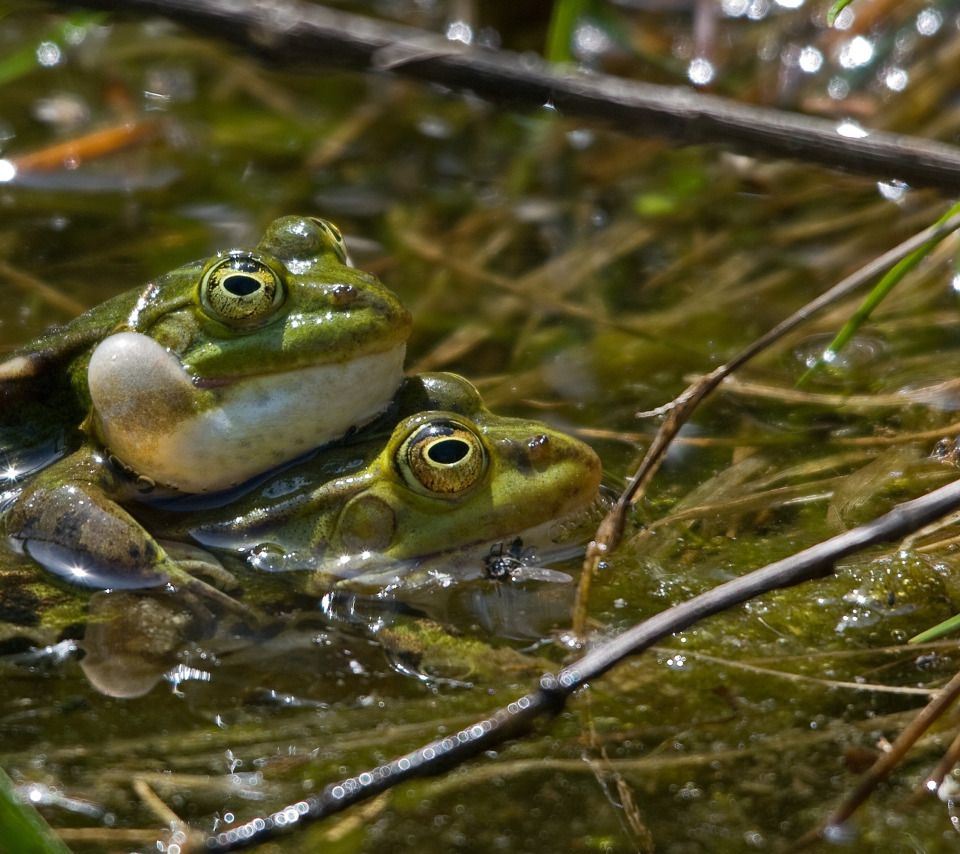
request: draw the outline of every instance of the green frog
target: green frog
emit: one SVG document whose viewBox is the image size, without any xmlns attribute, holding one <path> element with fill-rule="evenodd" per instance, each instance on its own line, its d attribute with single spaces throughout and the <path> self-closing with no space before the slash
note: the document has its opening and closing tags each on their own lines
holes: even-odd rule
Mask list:
<svg viewBox="0 0 960 854">
<path fill-rule="evenodd" d="M 254 250 L 232 250 L 179 268 L 143 288 L 119 295 L 13 353 L 0 366 L 0 407 L 5 421 L 39 413 L 61 424 L 67 454 L 32 477 L 6 516 L 6 531 L 28 555 L 55 572 L 98 587 L 140 587 L 185 581 L 177 563 L 126 510 L 147 494 L 211 493 L 225 490 L 333 440 L 378 416 L 389 404 L 399 384 L 411 317 L 398 298 L 373 276 L 350 267 L 341 235 L 333 224 L 313 217 L 287 216 L 274 221 Z"/>
<path fill-rule="evenodd" d="M 470 382 L 456 375 L 435 372 L 405 379 L 388 409 L 369 426 L 229 492 L 187 496 L 149 496 L 128 506 L 139 530 L 150 531 L 187 566 L 221 557 L 243 582 L 243 604 L 270 614 L 287 613 L 290 590 L 315 595 L 341 589 L 370 590 L 369 567 L 392 567 L 397 575 L 378 573 L 402 598 L 409 561 L 437 554 L 445 568 L 472 566 L 475 575 L 489 563 L 490 542 L 510 540 L 532 528 L 551 529 L 555 521 L 583 512 L 597 497 L 601 473 L 599 458 L 587 445 L 543 423 L 491 414 Z M 162 577 L 163 565 L 137 557 L 113 579 L 92 574 L 83 577 L 84 556 L 78 551 L 55 567 L 59 577 L 113 589 L 91 594 L 58 582 L 17 556 L 0 575 L 0 649 L 50 645 L 65 636 L 82 637 L 84 673 L 98 689 L 113 696 L 137 696 L 149 690 L 172 664 L 184 640 L 208 638 L 225 617 L 230 638 L 238 616 L 249 626 L 248 614 L 213 607 L 222 616 L 213 624 L 168 586 L 134 590 Z M 466 560 L 460 552 L 473 544 L 481 546 Z M 85 525 L 79 512 L 64 522 Z M 383 635 L 393 654 L 398 642 Z"/>
<path fill-rule="evenodd" d="M 138 511 L 145 526 L 167 537 L 207 548 L 243 554 L 251 568 L 258 570 L 319 570 L 321 585 L 356 572 L 358 555 L 392 563 L 500 540 L 581 511 L 597 497 L 601 474 L 600 460 L 589 446 L 543 423 L 495 415 L 485 408 L 477 391 L 468 381 L 454 374 L 428 373 L 405 379 L 390 409 L 375 424 L 318 452 L 311 459 L 284 469 L 225 506 L 199 510 L 191 499 L 140 505 Z"/>
</svg>

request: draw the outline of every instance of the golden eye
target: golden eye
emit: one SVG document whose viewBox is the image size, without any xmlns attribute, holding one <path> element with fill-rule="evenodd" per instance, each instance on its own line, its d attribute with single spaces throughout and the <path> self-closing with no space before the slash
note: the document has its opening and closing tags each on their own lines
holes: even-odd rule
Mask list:
<svg viewBox="0 0 960 854">
<path fill-rule="evenodd" d="M 326 220 L 318 218 L 311 218 L 321 231 L 323 237 L 323 241 L 326 246 L 334 251 L 341 263 L 347 265 L 349 264 L 345 242 L 338 227 Z"/>
<path fill-rule="evenodd" d="M 254 256 L 247 254 L 236 254 L 220 260 L 205 273 L 200 283 L 201 303 L 210 315 L 229 324 L 247 324 L 261 321 L 273 313 L 282 303 L 285 297 L 285 290 L 280 276 L 270 267 Z"/>
<path fill-rule="evenodd" d="M 402 473 L 408 484 L 419 491 L 444 497 L 455 497 L 470 489 L 482 478 L 487 466 L 487 457 L 479 436 L 465 425 L 448 419 L 437 419 L 416 428 L 400 447 L 398 462 Z"/>
</svg>

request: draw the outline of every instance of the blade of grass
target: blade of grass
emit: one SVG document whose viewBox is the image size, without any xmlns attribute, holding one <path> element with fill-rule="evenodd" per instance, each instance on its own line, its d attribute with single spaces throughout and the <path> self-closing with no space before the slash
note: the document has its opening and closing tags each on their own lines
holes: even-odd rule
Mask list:
<svg viewBox="0 0 960 854">
<path fill-rule="evenodd" d="M 578 18 L 583 14 L 588 4 L 588 0 L 556 0 L 552 9 L 547 36 L 546 51 L 546 58 L 553 62 L 569 62 L 573 60 L 571 45 L 574 31 Z"/>
<path fill-rule="evenodd" d="M 860 306 L 817 359 L 800 378 L 797 383 L 798 388 L 805 383 L 826 364 L 830 363 L 866 321 L 871 314 L 901 280 L 920 263 L 939 242 L 945 238 L 947 234 L 941 234 L 909 254 L 888 271 L 871 291 Z M 960 211 L 960 202 L 949 209 L 934 225 L 941 224 Z"/>
<path fill-rule="evenodd" d="M 46 823 L 33 807 L 21 801 L 11 780 L 4 771 L 0 768 L 0 854 L 70 854 L 69 849 Z"/>
<path fill-rule="evenodd" d="M 910 643 L 923 643 L 928 641 L 935 640 L 955 630 L 960 627 L 960 615 L 956 615 L 922 632 L 909 640 Z"/>
<path fill-rule="evenodd" d="M 832 27 L 840 13 L 849 5 L 854 1 L 852 0 L 837 0 L 829 9 L 827 15 L 827 22 L 828 26 Z"/>
</svg>

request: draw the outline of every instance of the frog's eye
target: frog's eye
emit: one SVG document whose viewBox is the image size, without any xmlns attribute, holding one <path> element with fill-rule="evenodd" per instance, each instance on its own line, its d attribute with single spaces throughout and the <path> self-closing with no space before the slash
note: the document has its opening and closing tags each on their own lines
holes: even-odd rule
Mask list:
<svg viewBox="0 0 960 854">
<path fill-rule="evenodd" d="M 320 230 L 322 234 L 324 243 L 336 254 L 340 262 L 349 266 L 349 262 L 347 252 L 346 245 L 341 232 L 332 222 L 318 218 L 311 218 Z"/>
<path fill-rule="evenodd" d="M 465 425 L 449 419 L 439 419 L 421 425 L 410 434 L 400 447 L 397 461 L 405 479 L 410 486 L 423 493 L 445 497 L 455 497 L 467 491 L 481 479 L 487 467 L 487 456 L 479 436 Z"/>
<path fill-rule="evenodd" d="M 200 295 L 202 304 L 210 315 L 229 324 L 242 325 L 261 321 L 273 313 L 284 301 L 285 289 L 282 281 L 275 271 L 254 256 L 246 254 L 237 254 L 228 257 L 213 265 L 203 277 L 200 283 Z"/>
</svg>

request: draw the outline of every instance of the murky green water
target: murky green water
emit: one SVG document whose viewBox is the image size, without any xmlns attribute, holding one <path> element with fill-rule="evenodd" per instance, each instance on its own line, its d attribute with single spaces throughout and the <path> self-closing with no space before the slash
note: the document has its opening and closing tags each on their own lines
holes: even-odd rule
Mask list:
<svg viewBox="0 0 960 854">
<path fill-rule="evenodd" d="M 193 258 L 255 239 L 275 216 L 293 212 L 329 217 L 343 228 L 356 265 L 372 270 L 402 296 L 416 318 L 408 370 L 453 370 L 468 376 L 498 412 L 544 419 L 588 440 L 602 456 L 613 488 L 633 469 L 657 424 L 634 414 L 660 405 L 851 270 L 933 221 L 949 204 L 933 191 L 894 192 L 870 180 L 710 149 L 680 149 L 579 124 L 548 110 L 522 115 L 382 74 L 280 75 L 160 21 L 98 21 L 77 30 L 15 2 L 0 22 L 0 56 L 27 56 L 25 72 L 0 65 L 0 156 L 14 158 L 102 128 L 141 122 L 142 137 L 121 150 L 30 173 L 0 187 L 0 353 L 83 309 Z M 855 784 L 865 762 L 957 667 L 955 642 L 908 648 L 903 641 L 958 610 L 954 523 L 909 543 L 846 560 L 834 578 L 776 594 L 700 626 L 617 669 L 576 698 L 557 722 L 441 779 L 403 786 L 364 809 L 264 848 L 276 852 L 773 851 L 816 824 Z M 0 638 L 0 763 L 20 784 L 36 783 L 57 802 L 43 811 L 76 853 L 151 849 L 172 814 L 205 831 L 279 807 L 503 706 L 576 653 L 565 644 L 573 584 L 471 582 L 413 597 L 415 604 L 462 634 L 411 654 L 402 641 L 295 597 L 285 630 L 256 638 L 227 631 L 177 647 L 149 672 L 170 674 L 143 697 L 119 700 L 95 690 L 91 660 L 30 654 L 29 647 L 80 637 L 83 600 L 63 599 L 67 628 L 46 634 L 15 609 L 24 601 L 6 593 L 7 626 Z M 598 639 L 722 581 L 826 538 L 954 477 L 950 456 L 931 457 L 939 442 L 956 438 L 960 326 L 952 266 L 955 242 L 947 241 L 884 305 L 841 362 L 793 395 L 807 360 L 856 306 L 858 298 L 812 322 L 710 399 L 684 432 L 592 589 L 590 623 Z M 712 47 L 718 92 L 954 141 L 960 119 L 946 95 L 957 81 L 955 9 L 909 4 L 885 10 L 860 0 L 860 23 L 832 35 L 817 24 L 823 9 L 724 5 Z M 951 803 L 913 795 L 955 734 L 949 715 L 859 814 L 853 851 L 954 851 Z M 595 64 L 660 82 L 682 83 L 695 49 L 689 12 L 632 12 L 611 8 L 641 59 L 617 51 Z M 543 34 L 543 16 L 520 24 L 482 5 L 477 23 L 503 26 L 506 47 L 530 47 Z M 450 10 L 414 4 L 399 10 L 413 23 L 444 28 Z M 0 560 L 8 573 L 22 560 L 4 548 Z M 578 575 L 576 556 L 556 568 Z M 132 654 L 120 674 L 144 666 Z"/>
</svg>

